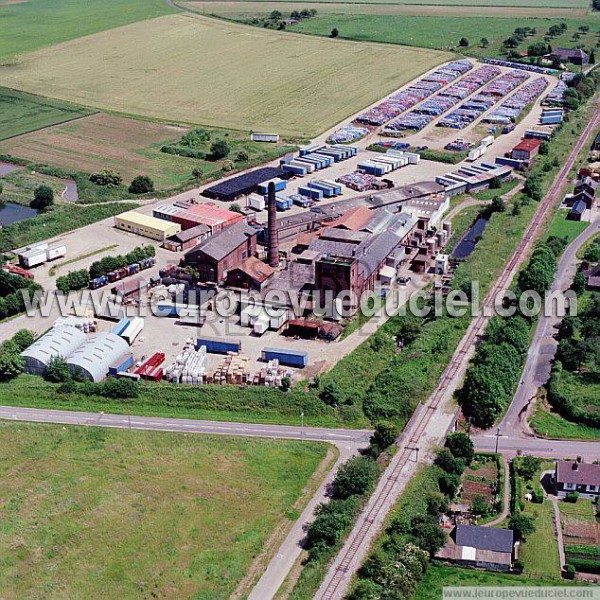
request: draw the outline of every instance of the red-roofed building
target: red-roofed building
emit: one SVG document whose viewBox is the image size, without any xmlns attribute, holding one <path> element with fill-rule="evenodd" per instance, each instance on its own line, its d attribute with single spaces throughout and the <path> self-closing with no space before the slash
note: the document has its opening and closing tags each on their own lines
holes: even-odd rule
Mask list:
<svg viewBox="0 0 600 600">
<path fill-rule="evenodd" d="M 361 205 L 350 209 L 333 222 L 327 223 L 328 227 L 340 228 L 354 231 L 358 231 L 365 227 L 373 217 L 373 212 L 366 206 Z"/>
<path fill-rule="evenodd" d="M 192 205 L 188 208 L 172 215 L 171 220 L 175 223 L 179 223 L 184 231 L 198 225 L 205 225 L 209 228 L 211 236 L 231 225 L 244 219 L 244 215 L 217 206 L 211 203 Z"/>
<path fill-rule="evenodd" d="M 538 153 L 542 140 L 538 139 L 522 139 L 513 149 L 511 153 L 511 159 L 516 160 L 531 161 Z"/>
</svg>

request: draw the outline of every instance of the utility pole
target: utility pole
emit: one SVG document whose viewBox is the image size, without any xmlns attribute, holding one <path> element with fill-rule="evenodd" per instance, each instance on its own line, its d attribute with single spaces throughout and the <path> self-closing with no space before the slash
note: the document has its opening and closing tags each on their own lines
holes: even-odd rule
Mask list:
<svg viewBox="0 0 600 600">
<path fill-rule="evenodd" d="M 498 453 L 499 445 L 500 431 L 500 427 L 497 428 L 496 437 L 495 451 L 496 455 Z"/>
<path fill-rule="evenodd" d="M 301 441 L 302 443 L 304 439 L 303 435 L 304 425 L 304 412 L 301 412 Z"/>
</svg>

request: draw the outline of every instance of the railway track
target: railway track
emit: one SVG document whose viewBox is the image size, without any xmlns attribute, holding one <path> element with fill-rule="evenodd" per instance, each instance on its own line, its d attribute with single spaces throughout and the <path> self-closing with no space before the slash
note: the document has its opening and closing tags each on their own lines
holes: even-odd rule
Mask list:
<svg viewBox="0 0 600 600">
<path fill-rule="evenodd" d="M 354 574 L 360 565 L 360 560 L 366 553 L 370 541 L 378 532 L 379 528 L 373 529 L 373 525 L 378 521 L 380 526 L 399 492 L 395 488 L 407 464 L 413 456 L 434 416 L 444 404 L 444 400 L 455 390 L 468 366 L 469 361 L 477 341 L 482 335 L 493 313 L 495 297 L 508 288 L 517 270 L 527 257 L 535 241 L 545 227 L 545 217 L 550 209 L 559 202 L 561 191 L 567 180 L 568 173 L 574 165 L 580 152 L 600 123 L 599 100 L 595 100 L 594 112 L 546 194 L 540 203 L 518 244 L 501 273 L 484 299 L 478 316 L 473 319 L 433 392 L 421 410 L 415 412 L 398 441 L 400 449 L 389 465 L 346 542 L 331 567 L 322 585 L 315 596 L 315 600 L 340 600 L 347 590 Z"/>
</svg>

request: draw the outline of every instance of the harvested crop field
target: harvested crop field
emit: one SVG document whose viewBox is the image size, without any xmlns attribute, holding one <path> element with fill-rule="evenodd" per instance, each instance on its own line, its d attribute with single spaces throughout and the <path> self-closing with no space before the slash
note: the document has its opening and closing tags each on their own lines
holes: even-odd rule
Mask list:
<svg viewBox="0 0 600 600">
<path fill-rule="evenodd" d="M 4 88 L 0 88 L 0 140 L 37 130 L 38 129 L 84 116 L 90 113 L 88 110 L 59 102 Z"/>
<path fill-rule="evenodd" d="M 11 87 L 100 108 L 164 119 L 245 130 L 272 130 L 284 135 L 312 137 L 374 102 L 451 56 L 438 51 L 322 39 L 262 30 L 181 13 L 111 30 L 21 56 L 14 65 L 0 67 L 0 83 Z"/>
<path fill-rule="evenodd" d="M 10 139 L 0 143 L 0 154 L 58 167 L 66 171 L 92 173 L 106 168 L 116 170 L 127 181 L 140 174 L 149 175 L 159 189 L 171 188 L 188 181 L 194 168 L 200 168 L 204 179 L 221 175 L 221 163 L 181 157 L 161 152 L 161 147 L 178 141 L 190 128 L 97 113 L 91 116 Z M 281 144 L 261 144 L 250 141 L 247 134 L 232 131 L 210 130 L 211 140 L 226 139 L 232 148 L 232 158 L 242 148 L 248 155 L 250 162 L 236 165 L 236 168 L 270 160 L 282 154 L 290 148 Z"/>
<path fill-rule="evenodd" d="M 3 422 L 0 426 L 0 454 L 3 486 L 0 490 L 2 525 L 0 532 L 0 588 L 4 598 L 191 598 L 216 600 L 229 598 L 276 528 L 291 523 L 285 515 L 292 514 L 305 486 L 325 456 L 326 445 L 168 433 Z"/>
<path fill-rule="evenodd" d="M 564 8 L 565 4 L 564 0 L 382 0 L 347 0 L 348 3 L 379 4 L 392 4 L 412 6 L 416 7 L 426 5 L 438 6 L 442 7 L 465 6 L 476 8 L 475 9 L 499 7 L 531 7 L 539 9 L 546 8 Z M 569 0 L 569 8 L 589 8 L 590 3 L 586 0 Z M 325 3 L 330 2 L 339 2 L 339 0 L 320 0 Z M 303 0 L 291 0 L 297 3 Z M 238 2 L 243 3 L 243 0 L 237 0 Z M 260 0 L 250 0 L 255 2 Z M 304 8 L 304 1 L 302 5 Z"/>
</svg>

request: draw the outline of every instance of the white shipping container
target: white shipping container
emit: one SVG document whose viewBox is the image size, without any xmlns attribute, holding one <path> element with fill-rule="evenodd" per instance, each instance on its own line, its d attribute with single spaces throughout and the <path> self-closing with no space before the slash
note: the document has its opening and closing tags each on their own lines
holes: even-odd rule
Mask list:
<svg viewBox="0 0 600 600">
<path fill-rule="evenodd" d="M 25 249 L 29 251 L 34 249 L 39 250 L 45 250 L 49 247 L 48 243 L 43 242 L 45 243 L 41 243 L 33 244 L 28 246 L 27 245 Z"/>
<path fill-rule="evenodd" d="M 56 246 L 52 246 L 47 249 L 47 260 L 54 260 L 58 258 L 66 256 L 66 245 L 58 245 Z"/>
<path fill-rule="evenodd" d="M 495 137 L 492 135 L 491 135 L 484 137 L 481 141 L 481 145 L 488 147 L 489 146 L 495 141 Z"/>
<path fill-rule="evenodd" d="M 409 164 L 414 165 L 419 164 L 421 158 L 419 154 L 415 153 L 408 152 L 404 152 L 404 157 L 408 158 Z"/>
<path fill-rule="evenodd" d="M 248 198 L 248 207 L 257 211 L 261 211 L 265 209 L 265 201 L 263 197 L 257 194 L 251 194 Z"/>
<path fill-rule="evenodd" d="M 251 133 L 251 140 L 257 142 L 270 142 L 274 143 L 279 142 L 280 137 L 279 134 L 267 133 Z"/>
<path fill-rule="evenodd" d="M 144 319 L 140 317 L 134 317 L 130 322 L 126 329 L 122 332 L 121 336 L 131 346 L 143 329 L 144 325 Z"/>
<path fill-rule="evenodd" d="M 269 326 L 269 322 L 268 321 L 261 318 L 257 320 L 254 324 L 253 330 L 255 334 L 260 335 L 264 334 L 267 330 Z"/>
<path fill-rule="evenodd" d="M 46 262 L 46 248 L 42 249 L 33 249 L 28 251 L 24 253 L 20 256 L 21 262 L 27 267 L 33 267 L 42 264 Z"/>
<path fill-rule="evenodd" d="M 269 325 L 270 329 L 277 331 L 286 323 L 288 319 L 287 315 L 287 311 L 285 311 L 280 314 L 270 317 L 269 321 Z"/>
</svg>

